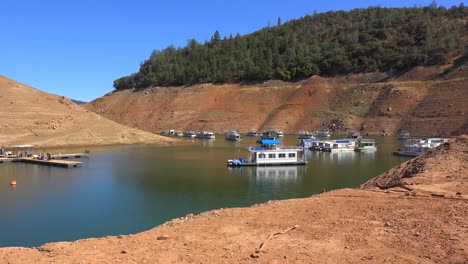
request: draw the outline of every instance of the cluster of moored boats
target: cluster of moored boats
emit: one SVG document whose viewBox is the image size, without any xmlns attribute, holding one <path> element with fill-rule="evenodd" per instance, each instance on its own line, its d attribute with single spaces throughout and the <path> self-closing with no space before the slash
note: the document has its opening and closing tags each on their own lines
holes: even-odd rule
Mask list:
<svg viewBox="0 0 468 264">
<path fill-rule="evenodd" d="M 161 131 L 161 135 L 170 136 L 175 136 L 191 138 L 208 139 L 215 139 L 215 133 L 210 131 L 202 131 L 198 132 L 194 131 L 185 131 L 187 132 L 176 131 L 172 129 L 168 130 L 165 130 Z"/>
<path fill-rule="evenodd" d="M 300 142 L 299 146 L 282 146 L 279 139 L 283 137 L 283 132 L 272 130 L 259 133 L 252 130 L 244 134 L 246 136 L 261 136 L 261 139 L 257 140 L 259 147 L 248 147 L 249 155 L 245 158 L 231 159 L 227 161 L 227 166 L 264 166 L 287 165 L 306 165 L 307 161 L 303 154 L 304 150 L 309 150 L 329 152 L 333 153 L 348 152 L 372 152 L 377 151 L 377 145 L 374 139 L 365 139 L 357 132 L 350 132 L 346 138 L 340 139 L 328 139 L 330 133 L 324 130 L 311 133 L 305 131 L 301 131 L 298 136 Z M 443 138 L 414 139 L 413 140 L 407 132 L 397 135 L 398 139 L 405 140 L 404 148 L 393 152 L 393 155 L 414 157 L 420 155 L 429 149 L 441 145 L 448 140 Z M 205 131 L 197 132 L 193 131 L 179 132 L 172 130 L 162 131 L 161 134 L 171 136 L 179 136 L 191 138 L 206 139 L 213 139 L 216 137 L 214 132 Z M 237 131 L 234 130 L 225 132 L 225 140 L 238 141 L 242 140 L 242 135 Z"/>
<path fill-rule="evenodd" d="M 215 139 L 216 137 L 215 133 L 210 131 L 203 131 L 199 132 L 193 131 L 189 131 L 183 132 L 174 130 L 173 128 L 169 130 L 162 130 L 161 135 L 177 137 L 177 136 L 182 137 L 192 138 L 205 139 Z M 244 134 L 247 136 L 258 136 L 269 135 L 268 138 L 279 138 L 283 137 L 283 133 L 280 131 L 267 131 L 262 133 L 258 133 L 252 130 Z M 235 141 L 242 141 L 242 135 L 236 130 L 231 130 L 224 133 L 226 140 Z"/>
<path fill-rule="evenodd" d="M 300 140 L 300 146 L 306 149 L 319 151 L 334 152 L 350 152 L 357 151 L 355 152 L 373 151 L 377 151 L 377 145 L 374 139 L 363 139 L 358 132 L 350 132 L 346 139 L 326 140 L 322 139 L 311 136 L 309 137 L 305 137 L 306 133 L 300 133 L 298 137 Z"/>
</svg>

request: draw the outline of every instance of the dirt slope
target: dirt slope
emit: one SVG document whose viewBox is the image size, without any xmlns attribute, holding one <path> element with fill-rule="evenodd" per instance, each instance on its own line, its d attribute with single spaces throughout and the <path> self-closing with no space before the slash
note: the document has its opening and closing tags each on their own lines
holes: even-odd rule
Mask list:
<svg viewBox="0 0 468 264">
<path fill-rule="evenodd" d="M 269 202 L 247 208 L 221 209 L 173 220 L 153 229 L 138 234 L 87 239 L 70 242 L 49 243 L 37 248 L 0 248 L 0 263 L 201 263 L 465 263 L 468 258 L 468 178 L 467 169 L 468 137 L 464 136 L 456 141 L 395 168 L 374 180 L 385 182 L 389 179 L 400 179 L 405 176 L 405 183 L 414 190 L 410 191 L 398 187 L 382 190 L 369 183 L 359 189 L 344 189 L 321 194 L 308 198 Z M 257 252 L 264 241 L 264 248 Z"/>
<path fill-rule="evenodd" d="M 169 144 L 174 140 L 124 126 L 102 117 L 73 103 L 70 99 L 46 93 L 2 76 L 0 77 L 0 124 L 1 129 L 0 136 L 0 145 L 7 147 L 16 144 L 33 144 L 37 146 L 75 146 L 144 143 L 154 143 Z"/>
<path fill-rule="evenodd" d="M 350 130 L 359 130 L 363 133 L 378 134 L 383 131 L 395 135 L 400 129 L 409 130 L 413 135 L 430 136 L 447 136 L 468 133 L 468 103 L 468 68 L 466 64 L 425 68 L 419 67 L 398 75 L 388 75 L 383 73 L 361 74 L 329 78 L 315 77 L 296 83 L 287 83 L 276 81 L 246 85 L 232 84 L 216 85 L 208 84 L 185 87 L 156 87 L 139 90 L 129 90 L 112 92 L 87 104 L 86 108 L 117 122 L 130 126 L 153 132 L 172 128 L 180 130 L 211 130 L 222 132 L 232 129 L 243 131 L 254 130 L 280 129 L 288 133 L 296 133 L 301 130 L 311 131 L 323 128 L 339 133 L 344 133 Z"/>
</svg>

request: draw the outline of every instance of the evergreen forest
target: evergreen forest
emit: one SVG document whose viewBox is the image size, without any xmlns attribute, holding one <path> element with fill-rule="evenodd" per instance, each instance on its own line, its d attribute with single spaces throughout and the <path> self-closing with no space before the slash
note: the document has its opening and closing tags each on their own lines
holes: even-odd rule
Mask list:
<svg viewBox="0 0 468 264">
<path fill-rule="evenodd" d="M 178 48 L 170 46 L 162 50 L 154 50 L 149 58 L 142 63 L 138 72 L 115 80 L 114 85 L 116 90 L 157 86 L 180 86 L 204 83 L 247 82 L 275 79 L 292 81 L 316 75 L 328 76 L 379 71 L 401 71 L 419 65 L 434 65 L 446 62 L 450 58 L 462 58 L 468 56 L 468 8 L 462 4 L 449 8 L 439 7 L 434 3 L 426 7 L 398 8 L 372 7 L 347 11 L 336 11 L 310 15 L 282 24 L 279 17 L 275 26 L 268 26 L 251 34 L 222 37 L 217 30 L 208 42 L 200 43 L 193 39 L 188 41 L 187 46 Z"/>
</svg>

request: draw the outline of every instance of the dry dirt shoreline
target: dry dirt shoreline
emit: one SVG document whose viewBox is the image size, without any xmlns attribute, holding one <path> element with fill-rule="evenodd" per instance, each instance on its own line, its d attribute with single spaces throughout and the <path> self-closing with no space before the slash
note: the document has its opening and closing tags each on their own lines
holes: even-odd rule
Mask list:
<svg viewBox="0 0 468 264">
<path fill-rule="evenodd" d="M 437 149 L 411 160 L 368 182 L 359 189 L 344 189 L 325 193 L 308 198 L 279 201 L 272 201 L 247 208 L 235 208 L 215 210 L 196 215 L 188 215 L 139 234 L 86 239 L 70 242 L 49 243 L 37 248 L 22 248 L 16 247 L 0 248 L 0 263 L 466 263 L 468 254 L 468 136 L 461 136 L 456 141 L 445 144 Z M 258 251 L 262 242 L 264 247 Z"/>
</svg>

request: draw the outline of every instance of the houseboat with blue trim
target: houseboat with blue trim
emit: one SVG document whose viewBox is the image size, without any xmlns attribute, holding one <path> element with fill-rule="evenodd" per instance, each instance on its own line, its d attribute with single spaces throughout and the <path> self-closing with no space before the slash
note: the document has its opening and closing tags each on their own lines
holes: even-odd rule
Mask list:
<svg viewBox="0 0 468 264">
<path fill-rule="evenodd" d="M 292 147 L 287 147 L 279 145 L 280 141 L 277 139 L 263 139 L 259 142 L 261 147 L 249 147 L 249 154 L 247 158 L 231 159 L 227 161 L 227 166 L 231 167 L 248 166 L 274 166 L 297 165 L 306 165 L 307 162 L 303 153 L 303 148 L 298 146 Z"/>
</svg>

